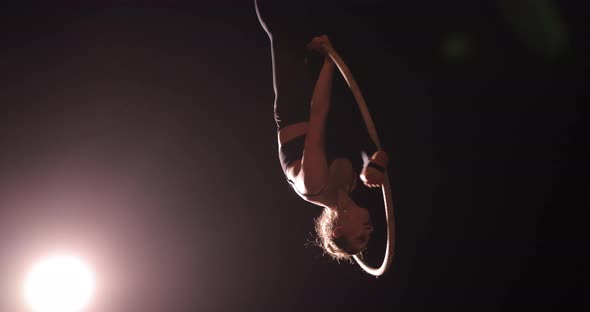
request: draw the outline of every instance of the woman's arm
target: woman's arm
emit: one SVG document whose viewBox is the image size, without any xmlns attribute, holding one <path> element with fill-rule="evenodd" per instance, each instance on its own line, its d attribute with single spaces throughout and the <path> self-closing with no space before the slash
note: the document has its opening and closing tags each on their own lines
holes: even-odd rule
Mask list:
<svg viewBox="0 0 590 312">
<path fill-rule="evenodd" d="M 300 170 L 297 174 L 296 186 L 306 194 L 316 194 L 322 191 L 326 184 L 329 170 L 325 150 L 325 125 L 330 106 L 333 77 L 335 65 L 327 56 L 320 71 L 312 94 L 310 114 L 307 130 Z M 321 36 L 313 39 L 308 48 L 319 52 L 325 55 L 324 45 L 329 45 L 329 39 L 325 36 Z"/>
</svg>

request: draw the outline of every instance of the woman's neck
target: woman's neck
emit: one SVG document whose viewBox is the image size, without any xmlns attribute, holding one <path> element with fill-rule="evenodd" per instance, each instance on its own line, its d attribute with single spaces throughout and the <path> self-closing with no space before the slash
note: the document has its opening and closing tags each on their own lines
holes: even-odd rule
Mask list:
<svg viewBox="0 0 590 312">
<path fill-rule="evenodd" d="M 343 189 L 339 189 L 337 192 L 337 197 L 336 204 L 337 202 L 336 209 L 336 210 L 340 211 L 344 211 L 349 209 L 350 205 L 353 203 L 347 191 Z"/>
</svg>

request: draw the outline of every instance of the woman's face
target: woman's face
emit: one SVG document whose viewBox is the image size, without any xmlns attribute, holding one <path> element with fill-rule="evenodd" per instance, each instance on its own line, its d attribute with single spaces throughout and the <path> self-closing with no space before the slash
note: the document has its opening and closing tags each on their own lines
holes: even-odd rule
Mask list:
<svg viewBox="0 0 590 312">
<path fill-rule="evenodd" d="M 369 213 L 367 209 L 354 205 L 352 205 L 344 211 L 340 217 L 340 224 L 336 227 L 334 235 L 337 236 L 344 237 L 350 244 L 353 249 L 360 251 L 366 247 L 373 231 Z"/>
</svg>

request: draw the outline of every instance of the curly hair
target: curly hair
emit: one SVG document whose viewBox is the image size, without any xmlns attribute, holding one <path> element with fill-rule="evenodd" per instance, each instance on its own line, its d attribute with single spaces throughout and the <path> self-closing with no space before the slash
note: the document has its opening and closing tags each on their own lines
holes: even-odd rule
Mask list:
<svg viewBox="0 0 590 312">
<path fill-rule="evenodd" d="M 325 254 L 327 254 L 337 261 L 344 260 L 351 260 L 352 256 L 360 251 L 353 249 L 349 241 L 342 237 L 335 238 L 332 233 L 338 222 L 338 213 L 328 208 L 324 208 L 319 217 L 315 219 L 315 228 L 317 235 L 316 244 L 323 249 Z"/>
</svg>

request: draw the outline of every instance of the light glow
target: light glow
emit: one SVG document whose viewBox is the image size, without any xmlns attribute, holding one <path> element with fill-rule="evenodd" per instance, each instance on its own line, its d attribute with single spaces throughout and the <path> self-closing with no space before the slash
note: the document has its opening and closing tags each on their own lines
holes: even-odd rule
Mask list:
<svg viewBox="0 0 590 312">
<path fill-rule="evenodd" d="M 93 294 L 95 286 L 95 279 L 93 274 L 89 268 L 80 258 L 68 255 L 57 255 L 42 260 L 35 265 L 26 277 L 24 285 L 24 292 L 25 300 L 34 311 L 39 312 L 74 312 L 81 311 L 89 302 Z"/>
</svg>

